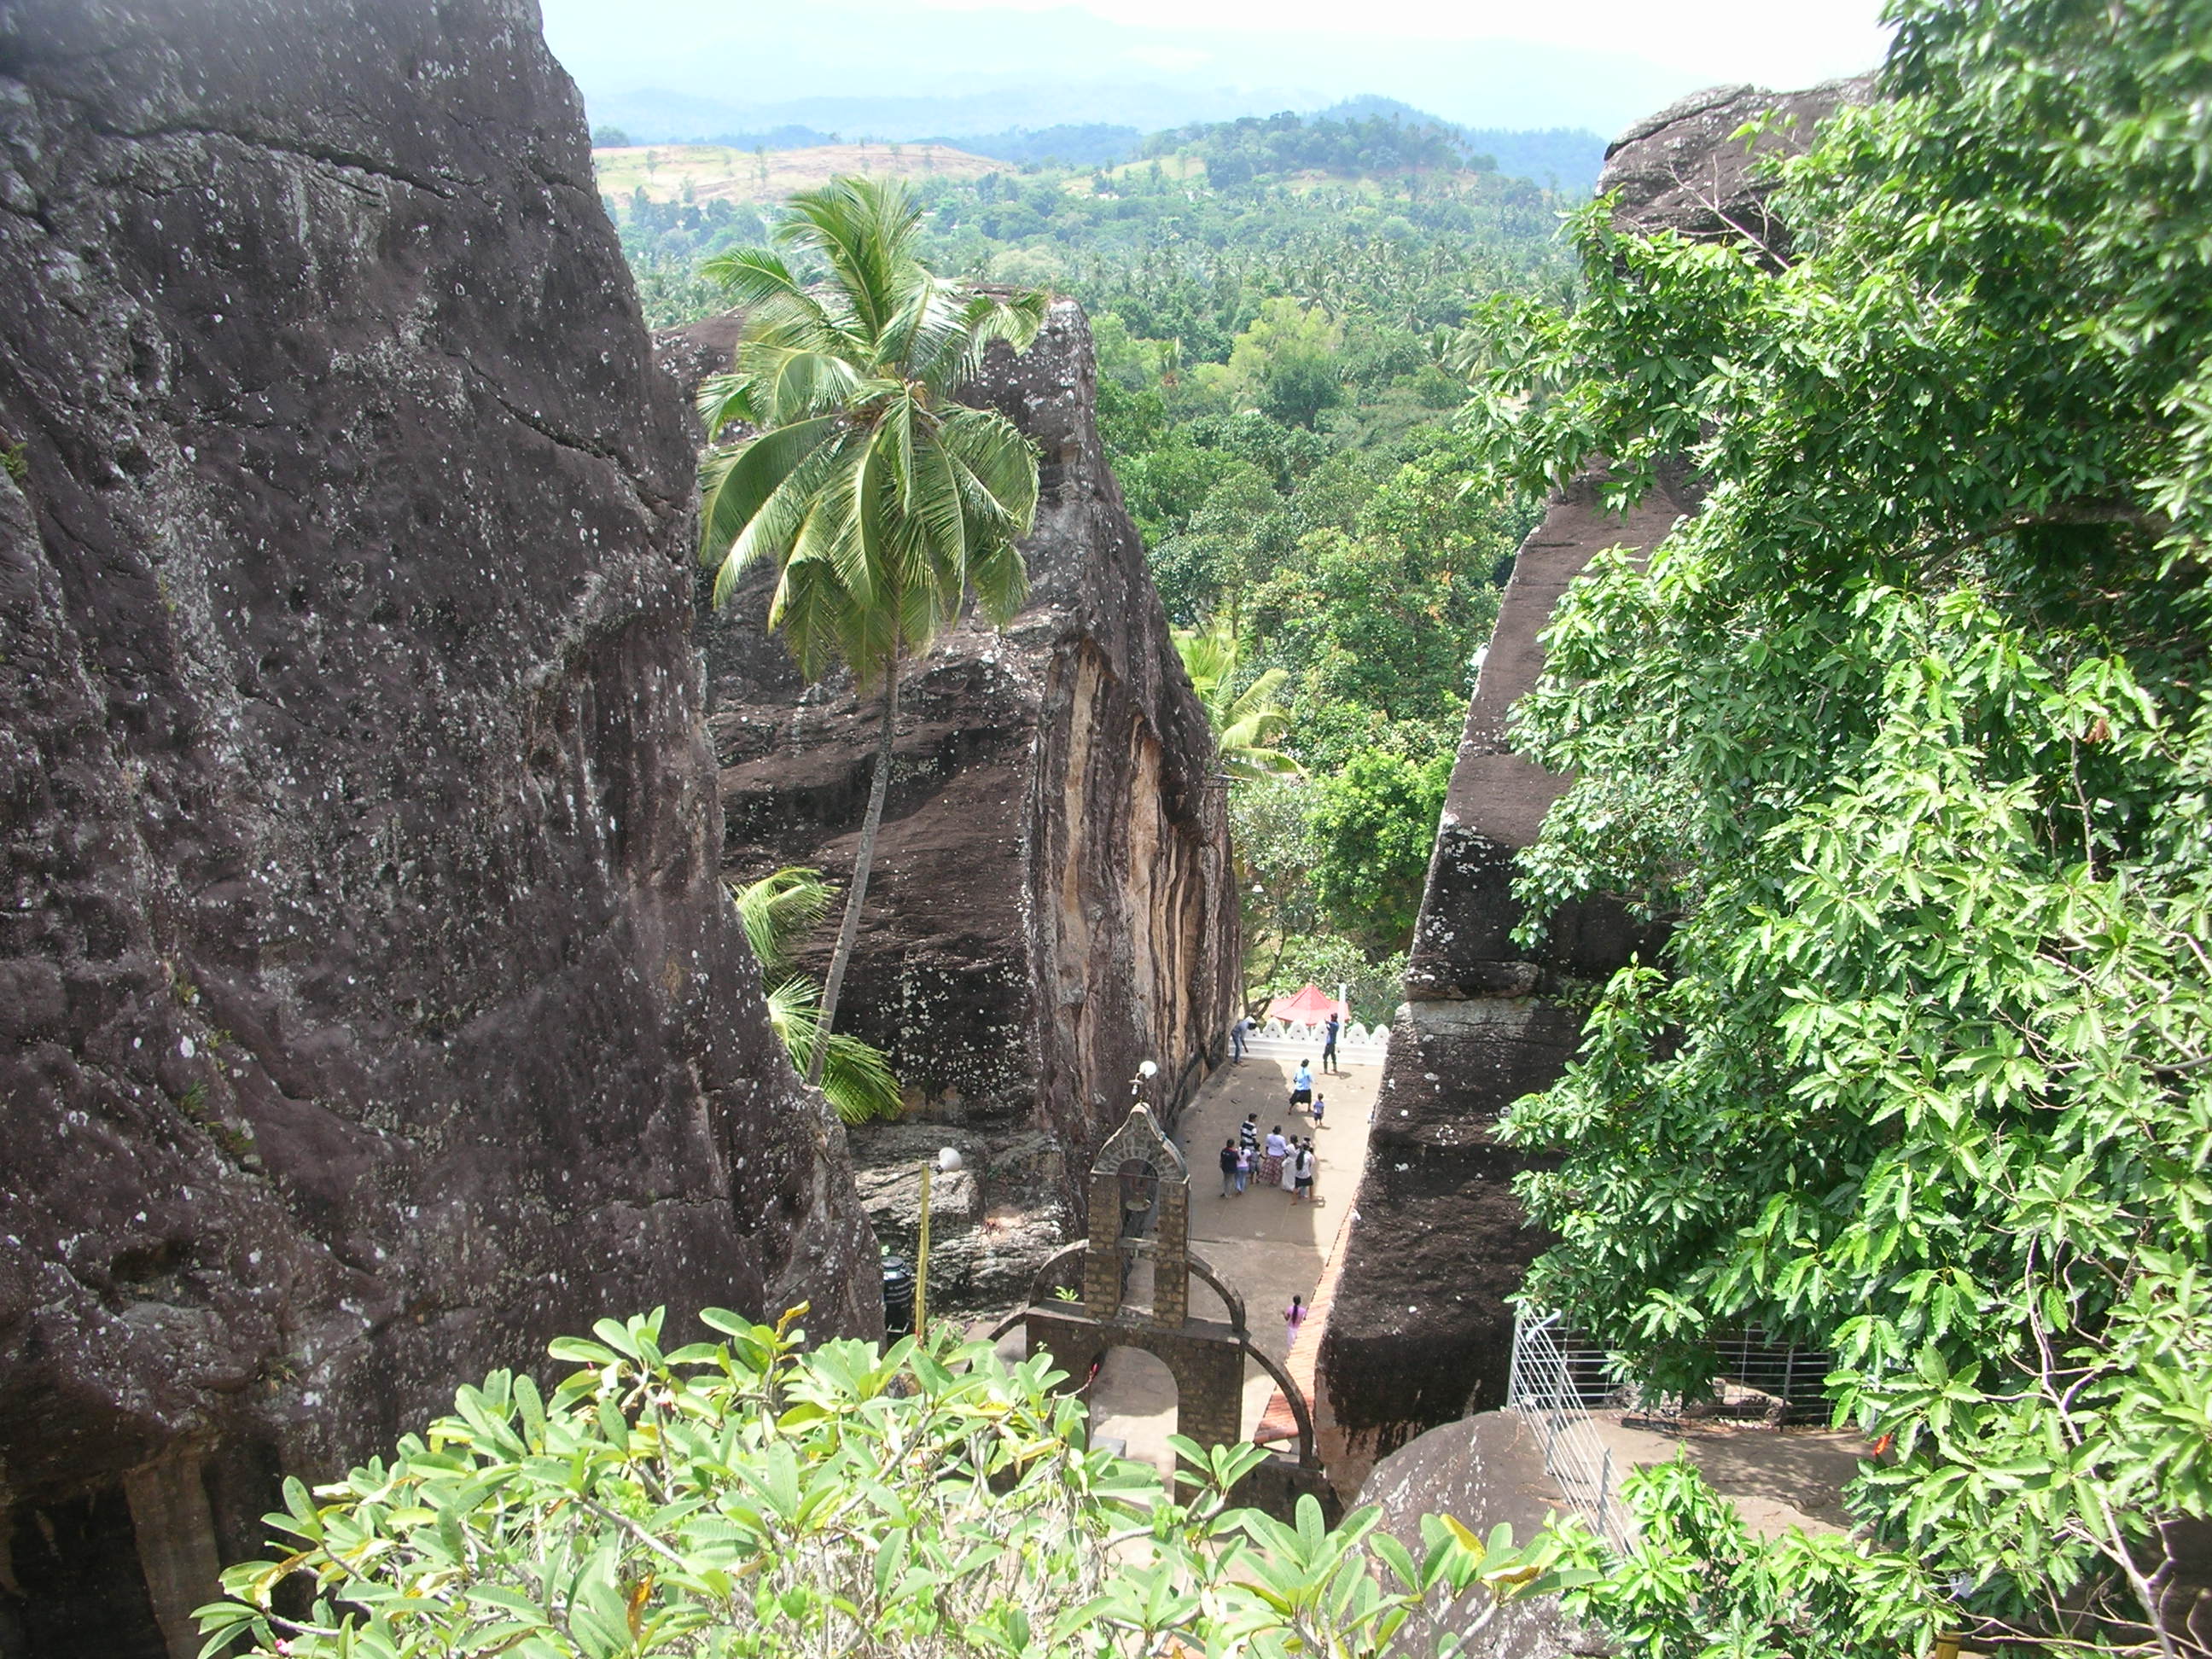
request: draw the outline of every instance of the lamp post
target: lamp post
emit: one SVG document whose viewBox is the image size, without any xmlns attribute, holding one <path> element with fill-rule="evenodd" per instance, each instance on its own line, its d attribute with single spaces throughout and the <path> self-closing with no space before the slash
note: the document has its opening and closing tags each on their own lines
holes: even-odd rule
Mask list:
<svg viewBox="0 0 2212 1659">
<path fill-rule="evenodd" d="M 933 1160 L 923 1165 L 921 1177 L 920 1216 L 915 1295 L 914 1334 L 918 1347 L 923 1340 L 926 1324 L 933 1173 L 940 1170 L 949 1174 L 963 1168 L 963 1158 L 956 1147 L 942 1147 Z"/>
<path fill-rule="evenodd" d="M 1131 1081 L 1133 1102 L 1143 1102 L 1146 1087 L 1150 1081 L 1158 1073 L 1158 1067 L 1153 1060 L 1147 1059 L 1140 1062 L 1136 1073 Z"/>
</svg>

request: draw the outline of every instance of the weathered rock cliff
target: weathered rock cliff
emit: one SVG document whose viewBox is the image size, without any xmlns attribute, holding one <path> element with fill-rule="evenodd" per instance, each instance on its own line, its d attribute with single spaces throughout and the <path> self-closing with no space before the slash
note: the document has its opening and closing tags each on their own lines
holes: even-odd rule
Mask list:
<svg viewBox="0 0 2212 1659">
<path fill-rule="evenodd" d="M 809 1297 L 817 1330 L 869 1332 L 881 1319 L 873 1257 L 837 1128 L 792 1079 L 763 1022 L 755 971 L 720 884 L 720 823 L 691 635 L 692 453 L 597 199 L 578 99 L 543 46 L 529 1 L 12 0 L 0 17 L 0 1653 L 133 1653 L 198 1646 L 178 1625 L 220 1554 L 253 1547 L 277 1470 L 324 1477 L 495 1364 L 542 1365 L 549 1336 L 655 1304 L 769 1310 Z"/>
<path fill-rule="evenodd" d="M 1334 1415 L 1363 1455 L 1389 1451 L 1425 1427 L 1504 1402 L 1514 1316 L 1506 1300 L 1547 1241 L 1530 1229 L 1510 1185 L 1528 1160 L 1495 1140 L 1497 1118 L 1516 1098 L 1556 1080 L 1578 1043 L 1581 1015 L 1563 993 L 1604 979 L 1636 953 L 1650 961 L 1662 939 L 1601 898 L 1568 907 L 1553 918 L 1541 947 L 1524 950 L 1510 937 L 1522 917 L 1510 892 L 1516 861 L 1568 782 L 1510 752 L 1506 716 L 1543 669 L 1540 635 L 1561 594 L 1596 552 L 1614 546 L 1648 550 L 1698 503 L 1695 483 L 1675 471 L 1623 518 L 1602 510 L 1603 469 L 1593 464 L 1551 499 L 1545 518 L 1520 548 L 1468 715 L 1410 956 L 1405 1015 L 1397 1022 L 1344 1271 L 1318 1364 Z M 1697 95 L 1634 127 L 1610 149 L 1600 191 L 1621 191 L 1620 217 L 1630 227 L 1719 236 L 1741 226 L 1774 251 L 1787 246 L 1732 131 L 1762 111 L 1780 108 L 1794 118 L 1760 142 L 1765 149 L 1802 142 L 1840 99 L 1864 95 L 1865 82 L 1853 81 L 1791 95 L 1738 87 Z"/>
<path fill-rule="evenodd" d="M 931 1114 L 968 1125 L 1048 1131 L 1079 1177 L 1091 1151 L 1126 1113 L 1131 1075 L 1146 1057 L 1164 1068 L 1155 1101 L 1170 1103 L 1220 1043 L 1234 1006 L 1237 918 L 1211 741 L 1094 428 L 1096 368 L 1080 308 L 1061 301 L 1026 354 L 995 348 L 969 399 L 997 405 L 1041 447 L 1042 463 L 1037 526 L 1024 546 L 1032 586 L 1028 605 L 1002 634 L 969 623 L 948 633 L 903 679 L 892 782 L 860 942 L 845 988 L 840 1024 L 890 1051 L 901 1077 Z M 705 626 L 711 730 L 721 763 L 728 871 L 745 878 L 784 863 L 814 864 L 841 882 L 848 874 L 867 792 L 879 704 L 841 678 L 809 690 L 763 625 L 769 586 L 763 573 Z M 720 319 L 663 337 L 664 357 L 680 377 L 725 366 L 734 330 Z M 1081 1193 L 1062 1176 L 1058 1192 L 1031 1194 L 1080 1216 Z M 868 1132 L 859 1131 L 855 1155 L 868 1160 Z"/>
</svg>

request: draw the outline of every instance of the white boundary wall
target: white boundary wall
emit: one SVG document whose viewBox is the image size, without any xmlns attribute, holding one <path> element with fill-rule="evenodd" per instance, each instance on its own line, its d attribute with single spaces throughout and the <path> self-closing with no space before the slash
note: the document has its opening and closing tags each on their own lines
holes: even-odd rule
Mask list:
<svg viewBox="0 0 2212 1659">
<path fill-rule="evenodd" d="M 1318 1066 L 1325 1040 L 1325 1023 L 1285 1022 L 1271 1018 L 1257 1027 L 1248 1039 L 1248 1053 L 1255 1057 L 1295 1061 L 1303 1059 Z M 1340 1065 L 1382 1065 L 1387 1054 L 1390 1030 L 1380 1024 L 1371 1028 L 1356 1022 L 1340 1027 L 1337 1056 Z"/>
</svg>

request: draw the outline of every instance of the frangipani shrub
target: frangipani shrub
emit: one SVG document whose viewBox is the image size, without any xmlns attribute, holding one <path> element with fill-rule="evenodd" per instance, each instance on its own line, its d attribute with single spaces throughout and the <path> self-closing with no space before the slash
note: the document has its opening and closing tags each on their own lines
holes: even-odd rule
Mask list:
<svg viewBox="0 0 2212 1659">
<path fill-rule="evenodd" d="M 1500 1528 L 1485 1542 L 1454 1520 L 1431 1519 L 1418 1560 L 1362 1510 L 1329 1529 L 1312 1498 L 1301 1498 L 1295 1526 L 1231 1504 L 1231 1488 L 1265 1455 L 1258 1448 L 1176 1445 L 1187 1467 L 1169 1492 L 1153 1470 L 1087 1446 L 1081 1406 L 1048 1390 L 1060 1376 L 1044 1354 L 1009 1369 L 987 1345 L 945 1337 L 878 1349 L 849 1340 L 805 1349 L 792 1319 L 770 1328 L 715 1310 L 702 1317 L 728 1340 L 663 1352 L 659 1311 L 552 1345 L 553 1356 L 582 1367 L 546 1396 L 527 1376 L 501 1371 L 457 1395 L 456 1413 L 331 1486 L 286 1482 L 285 1553 L 226 1572 L 228 1599 L 199 1610 L 208 1652 L 372 1659 L 616 1659 L 616 1656 L 895 1656 L 905 1659 L 1198 1653 L 1273 1656 L 1456 1655 L 1509 1599 L 1571 1583 Z M 288 1618 L 293 1576 L 312 1578 L 312 1609 Z"/>
</svg>

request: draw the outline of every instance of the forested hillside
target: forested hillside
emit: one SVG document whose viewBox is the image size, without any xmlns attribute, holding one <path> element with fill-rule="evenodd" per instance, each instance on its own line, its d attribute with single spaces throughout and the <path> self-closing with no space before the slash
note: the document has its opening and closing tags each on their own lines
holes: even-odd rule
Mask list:
<svg viewBox="0 0 2212 1659">
<path fill-rule="evenodd" d="M 1438 364 L 1439 346 L 1486 297 L 1506 292 L 1557 301 L 1570 292 L 1571 262 L 1556 232 L 1566 200 L 1526 180 L 1503 176 L 1450 131 L 1369 112 L 1342 119 L 1285 116 L 1187 129 L 1145 140 L 1146 156 L 1112 168 L 1009 168 L 969 179 L 923 172 L 908 180 L 927 212 L 924 252 L 937 270 L 1073 294 L 1090 313 L 1099 357 L 1101 428 L 1173 622 L 1234 635 L 1238 689 L 1279 668 L 1269 697 L 1286 717 L 1279 744 L 1303 775 L 1240 781 L 1232 801 L 1244 861 L 1252 990 L 1351 982 L 1361 1018 L 1389 1018 L 1479 644 L 1486 636 L 1512 550 L 1533 519 L 1524 507 L 1463 488 L 1474 458 L 1454 422 L 1468 386 Z M 654 323 L 689 321 L 726 303 L 697 267 L 711 253 L 766 239 L 764 214 L 746 203 L 660 201 L 636 190 L 609 199 Z"/>
</svg>

